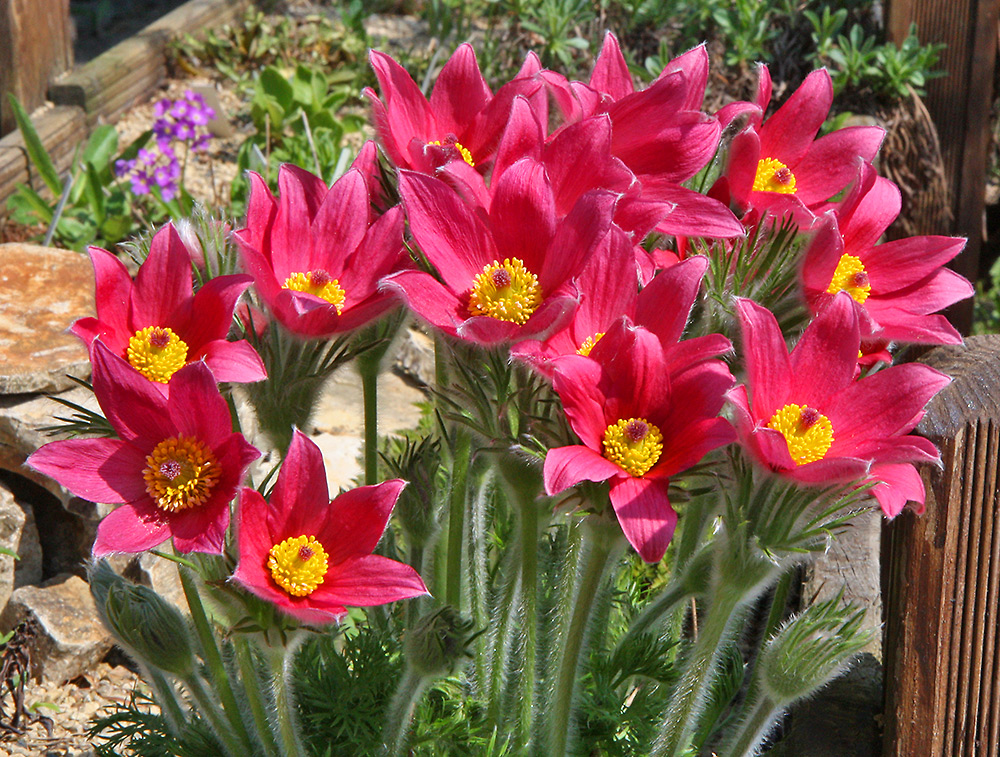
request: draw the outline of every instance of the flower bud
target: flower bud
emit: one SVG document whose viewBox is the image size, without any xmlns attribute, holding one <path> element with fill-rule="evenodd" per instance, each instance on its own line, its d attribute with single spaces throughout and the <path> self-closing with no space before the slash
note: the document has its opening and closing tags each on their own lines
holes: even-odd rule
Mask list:
<svg viewBox="0 0 1000 757">
<path fill-rule="evenodd" d="M 183 615 L 149 587 L 134 584 L 118 576 L 103 559 L 91 567 L 90 574 L 91 590 L 103 620 L 120 641 L 143 662 L 184 679 L 193 673 L 195 661 L 187 623 Z"/>
<path fill-rule="evenodd" d="M 417 620 L 413 627 L 407 631 L 404 641 L 404 650 L 408 665 L 423 676 L 440 676 L 452 673 L 461 659 L 472 657 L 467 645 L 479 634 L 472 633 L 473 622 L 462 617 L 455 608 L 447 605 Z"/>
<path fill-rule="evenodd" d="M 842 673 L 852 658 L 860 652 L 871 639 L 871 633 L 860 626 L 865 612 L 853 605 L 842 605 L 842 593 L 830 600 L 814 604 L 788 621 L 767 643 L 760 656 L 763 686 L 770 699 L 781 707 L 811 694 Z"/>
</svg>

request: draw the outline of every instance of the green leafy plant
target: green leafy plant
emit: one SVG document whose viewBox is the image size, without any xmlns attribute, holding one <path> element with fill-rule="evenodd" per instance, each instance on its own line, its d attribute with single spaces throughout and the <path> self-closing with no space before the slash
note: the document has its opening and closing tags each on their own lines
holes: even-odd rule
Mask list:
<svg viewBox="0 0 1000 757">
<path fill-rule="evenodd" d="M 112 125 L 101 125 L 96 128 L 85 145 L 78 149 L 71 168 L 65 176 L 60 176 L 22 105 L 11 95 L 9 99 L 32 166 L 42 180 L 52 199 L 46 199 L 40 192 L 25 184 L 19 184 L 7 202 L 14 222 L 26 224 L 42 223 L 48 227 L 45 244 L 54 242 L 69 249 L 79 249 L 88 244 L 110 247 L 125 238 L 136 225 L 137 218 L 129 189 L 116 177 L 113 167 L 116 161 L 134 157 L 151 136 L 150 132 L 145 133 L 123 151 L 118 152 L 118 134 Z"/>
<path fill-rule="evenodd" d="M 363 115 L 346 111 L 346 106 L 358 96 L 351 71 L 336 71 L 325 73 L 317 67 L 299 64 L 290 78 L 275 66 L 266 67 L 256 81 L 250 105 L 250 113 L 256 132 L 241 145 L 237 159 L 238 168 L 258 170 L 273 187 L 280 163 L 289 162 L 310 167 L 329 183 L 347 167 L 354 152 L 345 146 L 345 137 L 360 132 L 368 121 Z M 233 185 L 233 200 L 237 205 L 245 199 L 246 183 L 238 182 Z"/>
</svg>

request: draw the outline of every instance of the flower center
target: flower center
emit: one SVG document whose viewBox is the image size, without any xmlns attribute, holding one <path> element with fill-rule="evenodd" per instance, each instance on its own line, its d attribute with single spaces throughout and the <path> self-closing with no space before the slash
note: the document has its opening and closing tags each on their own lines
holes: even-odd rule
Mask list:
<svg viewBox="0 0 1000 757">
<path fill-rule="evenodd" d="M 753 185 L 753 191 L 765 191 L 786 194 L 794 194 L 796 190 L 796 183 L 795 176 L 789 168 L 778 160 L 771 158 L 764 158 L 759 161 Z"/>
<path fill-rule="evenodd" d="M 448 139 L 443 142 L 439 140 L 431 141 L 426 144 L 431 145 L 440 146 L 448 150 L 454 151 L 471 167 L 475 167 L 475 163 L 469 150 L 456 140 L 452 139 Z"/>
<path fill-rule="evenodd" d="M 327 271 L 320 269 L 307 272 L 297 272 L 288 277 L 284 283 L 282 288 L 314 295 L 334 305 L 339 316 L 342 312 L 346 297 L 345 291 L 341 288 L 337 279 L 333 279 Z"/>
<path fill-rule="evenodd" d="M 496 261 L 489 265 L 484 266 L 483 272 L 477 275 L 469 295 L 469 310 L 472 315 L 486 315 L 495 319 L 524 325 L 542 302 L 542 292 L 536 276 L 525 268 L 521 260 L 514 258 L 505 260 L 502 264 Z"/>
<path fill-rule="evenodd" d="M 269 552 L 267 566 L 273 579 L 284 591 L 293 596 L 306 596 L 312 593 L 323 583 L 328 567 L 328 557 L 322 545 L 312 536 L 303 535 L 297 537 L 289 538 L 273 546 Z"/>
<path fill-rule="evenodd" d="M 603 441 L 603 456 L 620 467 L 633 476 L 642 476 L 657 463 L 662 451 L 662 435 L 656 426 L 641 418 L 622 419 L 607 427 Z"/>
<path fill-rule="evenodd" d="M 827 293 L 835 294 L 841 291 L 845 291 L 860 304 L 864 304 L 870 294 L 871 289 L 870 280 L 862 262 L 858 257 L 843 253 L 838 263 L 830 284 L 827 289 Z"/>
<path fill-rule="evenodd" d="M 159 443 L 146 458 L 147 467 L 142 470 L 147 492 L 158 507 L 166 512 L 176 512 L 204 504 L 220 479 L 221 469 L 212 451 L 201 441 L 193 437 L 179 436 L 169 438 Z"/>
<path fill-rule="evenodd" d="M 167 383 L 172 375 L 186 364 L 188 346 L 170 328 L 151 326 L 136 332 L 129 340 L 126 350 L 126 358 L 133 367 L 148 379 L 161 383 Z"/>
<path fill-rule="evenodd" d="M 604 336 L 606 332 L 600 332 L 587 337 L 583 342 L 577 351 L 577 354 L 584 356 L 588 356 L 593 348 L 600 339 Z"/>
<path fill-rule="evenodd" d="M 795 404 L 788 404 L 777 411 L 766 424 L 768 428 L 778 431 L 784 436 L 791 456 L 797 466 L 823 459 L 834 440 L 832 425 L 828 418 L 814 408 Z"/>
</svg>

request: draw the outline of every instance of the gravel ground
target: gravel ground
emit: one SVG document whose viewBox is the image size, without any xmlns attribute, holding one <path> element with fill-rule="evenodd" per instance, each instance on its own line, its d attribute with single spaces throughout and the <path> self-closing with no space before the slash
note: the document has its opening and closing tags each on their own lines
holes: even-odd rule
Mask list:
<svg viewBox="0 0 1000 757">
<path fill-rule="evenodd" d="M 9 733 L 0 738 L 0 755 L 23 757 L 90 757 L 96 753 L 86 734 L 95 715 L 106 714 L 114 709 L 115 705 L 127 702 L 131 691 L 142 684 L 137 675 L 123 665 L 112 666 L 103 661 L 92 671 L 63 686 L 29 682 L 25 690 L 25 705 L 32 708 L 49 720 L 50 733 L 43 718 L 29 723 L 21 734 Z M 8 697 L 2 701 L 6 711 L 10 709 L 10 701 Z"/>
</svg>

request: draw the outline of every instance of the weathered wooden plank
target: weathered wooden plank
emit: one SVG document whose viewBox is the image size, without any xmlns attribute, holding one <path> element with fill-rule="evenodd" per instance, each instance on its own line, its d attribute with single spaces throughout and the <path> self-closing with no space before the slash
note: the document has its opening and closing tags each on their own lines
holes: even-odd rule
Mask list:
<svg viewBox="0 0 1000 757">
<path fill-rule="evenodd" d="M 1000 482 L 997 459 L 1000 454 L 1000 335 L 970 338 L 965 346 L 940 347 L 925 355 L 924 361 L 954 377 L 954 381 L 933 400 L 918 430 L 941 447 L 943 468 L 925 473 L 928 492 L 927 512 L 921 517 L 907 511 L 886 527 L 886 556 L 887 571 L 885 657 L 886 691 L 884 754 L 888 757 L 927 755 L 934 757 L 999 757 L 998 733 L 1000 729 L 1000 625 L 1000 530 L 996 521 L 1000 506 Z"/>
<path fill-rule="evenodd" d="M 61 172 L 69 168 L 75 148 L 88 135 L 84 111 L 79 108 L 60 106 L 41 110 L 34 115 L 32 120 L 41 140 L 48 148 L 56 168 Z M 30 163 L 19 130 L 0 139 L 0 207 L 18 183 L 30 184 L 40 192 L 44 187 Z"/>
<path fill-rule="evenodd" d="M 969 238 L 967 246 L 951 267 L 973 281 L 978 277 L 978 261 L 984 229 L 986 156 L 990 138 L 988 103 L 992 101 L 993 72 L 997 54 L 1000 5 L 996 0 L 890 0 L 886 5 L 887 36 L 898 44 L 907 36 L 911 23 L 916 23 L 922 43 L 943 43 L 947 45 L 941 56 L 940 67 L 947 75 L 927 82 L 925 102 L 938 130 L 945 170 L 951 192 L 954 223 L 948 228 L 931 228 L 921 233 L 955 234 Z M 950 308 L 949 317 L 962 333 L 969 333 L 972 317 L 971 298 Z"/>
<path fill-rule="evenodd" d="M 249 6 L 249 0 L 190 0 L 185 4 L 150 24 L 138 33 L 54 82 L 49 89 L 49 98 L 56 103 L 84 107 L 91 125 L 99 121 L 111 121 L 129 106 L 157 88 L 165 78 L 165 48 L 171 37 L 178 32 L 194 32 L 234 20 Z M 121 95 L 124 91 L 130 93 L 131 101 Z"/>
<path fill-rule="evenodd" d="M 44 104 L 46 91 L 50 80 L 73 67 L 73 28 L 69 12 L 69 0 L 0 0 L 0 137 L 16 129 L 13 113 L 6 100 L 6 93 L 10 92 L 18 99 L 29 113 Z"/>
</svg>

